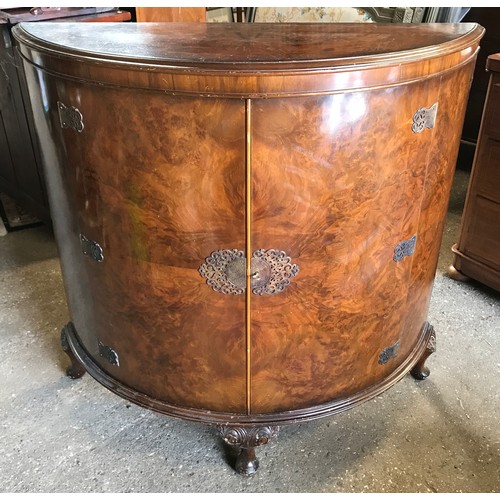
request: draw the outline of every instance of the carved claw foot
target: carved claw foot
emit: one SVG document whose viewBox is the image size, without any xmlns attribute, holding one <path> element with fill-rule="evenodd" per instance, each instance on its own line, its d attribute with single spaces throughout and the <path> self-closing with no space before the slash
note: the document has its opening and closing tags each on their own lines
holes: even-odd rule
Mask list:
<svg viewBox="0 0 500 500">
<path fill-rule="evenodd" d="M 218 425 L 217 429 L 224 442 L 240 449 L 233 468 L 241 475 L 248 476 L 255 474 L 259 466 L 259 462 L 255 453 L 255 447 L 266 444 L 273 438 L 277 436 L 279 432 L 279 426 L 243 427 L 239 427 L 227 425 Z"/>
<path fill-rule="evenodd" d="M 421 357 L 412 369 L 410 373 L 415 379 L 422 380 L 426 379 L 429 375 L 430 371 L 425 365 L 427 358 L 436 351 L 436 337 L 434 328 L 429 324 L 427 322 L 427 328 L 430 329 L 430 333 L 425 350 Z"/>
<path fill-rule="evenodd" d="M 64 326 L 61 332 L 61 344 L 62 350 L 66 353 L 70 360 L 71 364 L 72 365 L 67 368 L 66 373 L 70 378 L 75 379 L 81 378 L 86 372 L 85 368 L 81 365 L 73 353 L 70 347 L 68 339 L 68 330 L 74 327 L 69 323 Z"/>
</svg>

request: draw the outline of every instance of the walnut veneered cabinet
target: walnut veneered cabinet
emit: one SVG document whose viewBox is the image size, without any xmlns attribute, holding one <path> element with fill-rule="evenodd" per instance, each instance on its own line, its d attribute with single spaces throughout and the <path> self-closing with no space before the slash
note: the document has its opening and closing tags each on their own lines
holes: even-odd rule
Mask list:
<svg viewBox="0 0 500 500">
<path fill-rule="evenodd" d="M 40 142 L 71 320 L 62 333 L 63 347 L 72 360 L 70 376 L 81 376 L 85 370 L 108 388 L 133 402 L 173 416 L 217 425 L 224 440 L 242 449 L 235 467 L 241 473 L 252 474 L 257 468 L 254 447 L 274 437 L 281 425 L 335 414 L 378 395 L 410 371 L 419 379 L 428 376 L 424 361 L 434 349 L 434 332 L 426 319 L 471 77 L 483 28 L 474 24 L 379 25 L 375 24 L 138 24 L 93 26 L 43 23 L 21 25 L 14 30 L 26 68 Z"/>
</svg>

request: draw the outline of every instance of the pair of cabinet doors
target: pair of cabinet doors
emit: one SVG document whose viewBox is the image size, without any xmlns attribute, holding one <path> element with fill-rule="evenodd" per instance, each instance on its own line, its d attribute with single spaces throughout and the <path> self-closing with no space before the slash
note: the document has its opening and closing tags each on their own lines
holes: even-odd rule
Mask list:
<svg viewBox="0 0 500 500">
<path fill-rule="evenodd" d="M 455 91 L 467 93 L 470 65 L 417 83 L 359 92 L 264 99 L 229 99 L 179 95 L 89 85 L 53 77 L 34 69 L 42 87 L 46 122 L 46 143 L 52 141 L 46 172 L 59 244 L 71 316 L 82 344 L 106 372 L 135 390 L 180 407 L 243 414 L 264 414 L 319 405 L 360 392 L 386 378 L 413 350 L 426 317 L 453 169 L 448 165 L 454 158 L 463 118 L 463 100 Z M 244 255 L 254 255 L 251 273 L 260 286 L 248 291 Z M 435 116 L 417 131 L 416 120 L 423 107 Z M 381 361 L 381 352 L 392 347 L 393 357 Z M 223 264 L 214 270 L 218 254 Z"/>
</svg>

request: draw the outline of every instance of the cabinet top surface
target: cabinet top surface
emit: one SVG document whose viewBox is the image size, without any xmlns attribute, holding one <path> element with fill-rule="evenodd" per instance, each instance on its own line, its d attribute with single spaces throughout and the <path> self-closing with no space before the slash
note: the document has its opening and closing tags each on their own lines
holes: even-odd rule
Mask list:
<svg viewBox="0 0 500 500">
<path fill-rule="evenodd" d="M 97 59 L 119 62 L 142 63 L 151 65 L 187 67 L 203 69 L 300 69 L 328 67 L 339 67 L 356 64 L 381 64 L 400 59 L 425 59 L 457 51 L 469 46 L 481 37 L 484 30 L 479 25 L 471 23 L 450 24 L 304 23 L 291 24 L 281 23 L 125 23 L 22 23 L 15 28 L 15 36 L 22 42 L 38 50 L 69 56 Z"/>
</svg>

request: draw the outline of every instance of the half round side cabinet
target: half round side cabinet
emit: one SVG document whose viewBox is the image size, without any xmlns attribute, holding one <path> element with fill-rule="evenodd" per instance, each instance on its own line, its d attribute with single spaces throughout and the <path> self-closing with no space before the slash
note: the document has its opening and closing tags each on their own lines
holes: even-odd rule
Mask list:
<svg viewBox="0 0 500 500">
<path fill-rule="evenodd" d="M 375 397 L 410 372 L 419 379 L 429 375 L 424 361 L 434 351 L 435 335 L 426 319 L 470 83 L 482 28 L 474 24 L 379 25 L 375 24 L 155 24 L 99 25 L 35 23 L 19 25 L 14 31 L 26 69 L 39 138 L 71 320 L 62 331 L 62 345 L 73 362 L 67 373 L 75 378 L 87 371 L 99 382 L 126 399 L 170 416 L 216 425 L 224 441 L 241 449 L 234 468 L 245 475 L 258 469 L 255 448 L 276 436 L 280 426 L 334 414 Z"/>
</svg>

